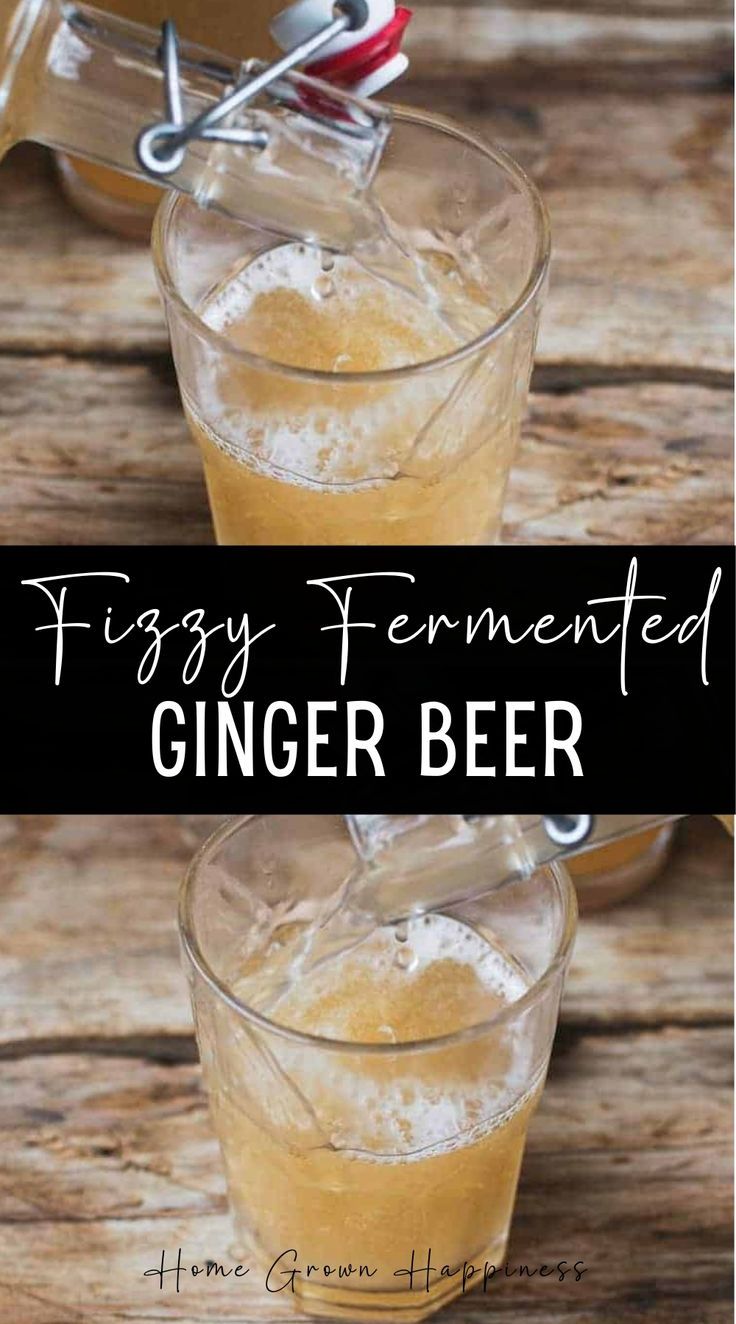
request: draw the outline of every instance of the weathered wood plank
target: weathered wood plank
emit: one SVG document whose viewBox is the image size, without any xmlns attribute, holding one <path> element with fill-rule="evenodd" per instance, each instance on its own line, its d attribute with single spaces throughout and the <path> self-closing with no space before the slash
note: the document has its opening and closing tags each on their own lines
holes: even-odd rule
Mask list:
<svg viewBox="0 0 736 1324">
<path fill-rule="evenodd" d="M 198 474 L 197 454 L 190 442 L 170 357 L 155 359 L 148 363 L 123 363 L 53 356 L 20 360 L 12 356 L 0 356 L 0 454 L 3 466 L 11 473 L 68 479 L 76 477 L 104 481 L 114 478 L 153 481 L 193 481 Z"/>
<path fill-rule="evenodd" d="M 138 481 L 131 479 L 98 480 L 81 477 L 67 480 L 56 477 L 23 478 L 22 482 L 11 476 L 4 483 L 0 506 L 0 542 L 31 545 L 53 543 L 65 545 L 135 544 L 166 545 L 203 545 L 214 541 L 203 482 Z"/>
<path fill-rule="evenodd" d="M 50 154 L 26 144 L 13 150 L 0 166 L 0 261 L 3 277 L 0 287 L 0 345 L 21 350 L 71 349 L 91 354 L 99 349 L 141 356 L 146 351 L 158 352 L 167 345 L 165 324 L 147 245 L 125 242 L 94 227 L 77 215 L 61 194 Z"/>
<path fill-rule="evenodd" d="M 589 1272 L 579 1284 L 554 1284 L 529 1278 L 500 1281 L 491 1299 L 469 1296 L 452 1306 L 446 1318 L 479 1322 L 492 1303 L 498 1317 L 513 1323 L 531 1318 L 546 1321 L 690 1320 L 696 1306 L 701 1324 L 716 1324 L 727 1296 L 729 1253 L 730 1030 L 680 1030 L 578 1038 L 557 1049 L 547 1089 L 531 1130 L 509 1256 L 511 1264 L 583 1260 Z M 33 1324 L 64 1320 L 163 1319 L 270 1319 L 279 1316 L 283 1301 L 267 1297 L 259 1277 L 238 1284 L 209 1279 L 205 1287 L 186 1279 L 179 1297 L 142 1276 L 166 1247 L 169 1258 L 182 1245 L 185 1265 L 212 1257 L 229 1264 L 231 1239 L 218 1154 L 209 1126 L 197 1068 L 82 1056 L 26 1059 L 6 1066 L 0 1078 L 0 1217 L 3 1227 L 5 1289 L 9 1303 Z"/>
<path fill-rule="evenodd" d="M 733 467 L 728 418 L 732 407 L 730 392 L 663 384 L 645 384 L 616 387 L 594 387 L 571 394 L 533 393 L 518 460 L 513 469 L 507 498 L 504 537 L 506 542 L 633 543 L 729 542 L 733 532 Z"/>
<path fill-rule="evenodd" d="M 709 1019 L 730 1018 L 733 1001 L 733 973 L 730 949 L 733 921 L 731 885 L 734 846 L 726 832 L 707 819 L 695 818 L 682 825 L 669 865 L 651 887 L 623 906 L 586 917 L 580 925 L 564 1001 L 564 1018 L 573 1023 L 607 1024 L 621 1020 L 644 1024 L 665 1020 L 687 1024 Z"/>
<path fill-rule="evenodd" d="M 0 868 L 3 926 L 0 936 L 0 1056 L 26 1051 L 35 1044 L 60 1048 L 93 1043 L 135 1053 L 141 1041 L 150 1041 L 154 1051 L 166 1052 L 165 1036 L 184 1036 L 183 1050 L 189 1053 L 190 1011 L 176 946 L 175 909 L 178 881 L 195 844 L 189 826 L 175 818 L 76 817 L 46 819 L 3 820 Z M 729 1021 L 732 1017 L 730 928 L 732 923 L 731 842 L 719 825 L 694 819 L 682 826 L 679 843 L 666 873 L 648 891 L 618 909 L 588 918 L 581 924 L 563 1009 L 563 1023 L 578 1027 L 615 1025 L 620 1022 L 643 1025 Z"/>
<path fill-rule="evenodd" d="M 107 817 L 51 819 L 33 815 L 14 824 L 7 820 L 0 852 L 0 883 L 4 920 L 0 944 L 0 983 L 6 1008 L 6 1043 L 14 1020 L 19 1039 L 93 1034 L 112 1040 L 139 1032 L 149 1035 L 192 1033 L 184 979 L 179 966 L 175 926 L 176 891 L 191 844 L 176 819 Z"/>
<path fill-rule="evenodd" d="M 727 87 L 733 28 L 732 16 L 709 7 L 640 5 L 535 3 L 429 3 L 419 1 L 404 44 L 416 72 L 429 70 L 434 79 L 468 77 L 474 72 L 495 85 L 512 85 L 521 78 L 530 85 L 542 78 L 548 87 L 573 82 L 592 91 L 627 86 L 636 91 L 645 79 L 647 88 L 688 85 Z"/>
<path fill-rule="evenodd" d="M 188 435 L 173 377 L 165 362 L 131 364 L 52 358 L 0 359 L 0 543 L 208 543 L 212 534 L 198 455 Z M 505 541 L 665 543 L 729 541 L 732 521 L 731 399 L 728 392 L 695 385 L 630 383 L 564 393 L 535 392 L 512 479 L 506 509 Z"/>
<path fill-rule="evenodd" d="M 733 8 L 728 0 L 575 0 L 575 11 L 583 15 L 619 16 L 624 13 L 632 20 L 638 18 L 682 19 L 688 18 L 699 20 L 733 17 Z M 503 9 L 510 11 L 532 11 L 536 14 L 571 12 L 572 6 L 564 0 L 504 0 Z M 438 8 L 448 8 L 456 10 L 467 8 L 479 9 L 491 7 L 496 8 L 495 0 L 444 0 L 444 4 L 438 4 L 433 0 L 415 0 L 416 11 L 426 12 Z"/>
<path fill-rule="evenodd" d="M 177 1213 L 210 1213 L 221 1210 L 223 1182 L 216 1143 L 210 1129 L 198 1065 L 162 1065 L 142 1059 L 67 1054 L 59 1056 L 33 1056 L 2 1064 L 0 1086 L 0 1223 L 153 1217 Z"/>
</svg>

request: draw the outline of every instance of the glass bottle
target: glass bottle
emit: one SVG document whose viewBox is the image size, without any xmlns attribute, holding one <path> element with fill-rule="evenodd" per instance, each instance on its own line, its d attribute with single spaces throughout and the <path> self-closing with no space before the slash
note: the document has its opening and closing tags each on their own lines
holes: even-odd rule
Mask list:
<svg viewBox="0 0 736 1324">
<path fill-rule="evenodd" d="M 358 882 L 353 901 L 366 915 L 394 920 L 409 912 L 436 908 L 450 901 L 466 901 L 478 894 L 478 884 L 501 886 L 530 875 L 534 868 L 561 858 L 575 881 L 581 908 L 591 909 L 616 902 L 650 881 L 665 861 L 678 815 L 597 815 L 587 819 L 587 835 L 580 835 L 586 816 L 559 817 L 555 825 L 548 816 L 528 815 L 465 816 L 461 815 L 348 815 L 348 826 L 357 853 L 371 868 Z"/>
<path fill-rule="evenodd" d="M 269 33 L 269 21 L 286 4 L 285 0 L 188 0 L 107 0 L 106 9 L 112 14 L 157 30 L 168 17 L 175 20 L 180 37 L 241 58 L 272 58 L 278 53 Z M 93 222 L 129 238 L 147 239 L 155 210 L 161 197 L 161 188 L 152 183 L 113 171 L 97 163 L 60 153 L 57 160 L 64 191 L 80 212 Z"/>
<path fill-rule="evenodd" d="M 140 182 L 148 180 L 135 155 L 135 140 L 144 128 L 165 118 L 163 78 L 158 59 L 160 32 L 83 5 L 71 5 L 62 0 L 0 0 L 0 158 L 14 143 L 27 139 L 117 170 Z M 227 117 L 227 128 L 266 130 L 269 144 L 262 150 L 229 142 L 198 139 L 189 143 L 179 167 L 167 177 L 167 183 L 209 207 L 287 236 L 311 240 L 338 251 L 358 241 L 366 221 L 360 193 L 369 183 L 389 132 L 390 114 L 375 103 L 358 102 L 341 92 L 318 83 L 320 117 L 303 112 L 313 83 L 300 74 L 286 74 L 280 84 L 291 96 L 291 108 L 276 103 L 268 91 Z M 189 122 L 260 67 L 183 41 L 180 52 L 181 86 L 185 121 Z M 340 130 L 340 119 L 360 122 L 360 139 Z"/>
</svg>

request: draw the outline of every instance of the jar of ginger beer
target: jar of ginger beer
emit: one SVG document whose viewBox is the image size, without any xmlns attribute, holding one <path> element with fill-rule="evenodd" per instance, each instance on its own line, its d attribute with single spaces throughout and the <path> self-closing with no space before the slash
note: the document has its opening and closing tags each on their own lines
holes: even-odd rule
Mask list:
<svg viewBox="0 0 736 1324">
<path fill-rule="evenodd" d="M 97 0 L 105 11 L 151 27 L 159 27 L 166 18 L 175 19 L 180 37 L 235 57 L 268 59 L 279 53 L 269 35 L 270 20 L 289 0 Z M 161 196 L 160 187 L 113 171 L 97 164 L 60 154 L 57 159 L 64 190 L 77 209 L 92 222 L 130 238 L 147 240 L 153 216 Z"/>
<path fill-rule="evenodd" d="M 663 868 L 669 855 L 675 826 L 672 822 L 618 839 L 566 860 L 566 866 L 575 884 L 581 913 L 587 913 L 613 905 L 631 896 L 651 883 Z"/>
</svg>

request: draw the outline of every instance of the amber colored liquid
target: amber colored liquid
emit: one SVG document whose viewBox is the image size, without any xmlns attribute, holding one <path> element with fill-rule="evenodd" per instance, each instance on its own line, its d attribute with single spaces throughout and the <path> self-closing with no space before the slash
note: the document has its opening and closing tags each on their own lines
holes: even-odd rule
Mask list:
<svg viewBox="0 0 736 1324">
<path fill-rule="evenodd" d="M 155 29 L 167 18 L 174 18 L 181 37 L 228 55 L 268 58 L 277 53 L 268 31 L 271 18 L 285 6 L 286 0 L 212 0 L 211 4 L 200 0 L 106 0 L 100 5 L 105 11 Z M 155 185 L 120 174 L 100 165 L 74 157 L 66 159 L 76 175 L 86 188 L 124 206 L 153 212 L 161 196 L 161 190 Z"/>
<path fill-rule="evenodd" d="M 188 410 L 188 422 L 201 451 L 217 541 L 222 544 L 249 545 L 422 545 L 483 543 L 492 518 L 488 494 L 494 480 L 492 458 L 480 449 L 444 478 L 410 479 L 352 487 L 317 487 L 281 479 L 246 465 L 224 449 Z"/>
<path fill-rule="evenodd" d="M 252 1114 L 249 1085 L 259 1064 L 248 1065 L 242 1095 L 232 1083 L 238 1074 L 222 1049 L 213 1096 L 214 1117 L 225 1160 L 230 1195 L 244 1247 L 267 1269 L 286 1248 L 297 1249 L 299 1264 L 366 1266 L 377 1271 L 373 1277 L 294 1282 L 300 1307 L 324 1316 L 420 1318 L 462 1291 L 462 1278 L 433 1276 L 427 1295 L 425 1278 L 413 1288 L 394 1271 L 409 1266 L 412 1249 L 421 1266 L 431 1246 L 433 1266 L 461 1269 L 466 1260 L 478 1268 L 503 1262 L 527 1128 L 541 1089 L 540 1077 L 529 1083 L 513 1036 L 524 1029 L 509 1027 L 490 1044 L 482 1037 L 431 1052 L 372 1057 L 293 1046 L 278 1048 L 280 1071 L 263 1095 L 268 1101 L 261 1119 Z M 475 932 L 440 915 L 410 923 L 404 945 L 386 930 L 305 977 L 270 1013 L 290 1027 L 350 1042 L 398 1044 L 448 1033 L 482 1021 L 526 989 L 517 968 Z M 288 1257 L 270 1281 L 278 1286 L 280 1268 L 291 1269 L 295 1262 Z M 297 1087 L 292 1101 L 283 1082 L 287 1077 Z M 307 1099 L 314 1127 L 300 1104 Z M 286 1122 L 291 1108 L 301 1124 Z M 254 993 L 251 975 L 246 995 Z"/>
<path fill-rule="evenodd" d="M 596 848 L 574 857 L 567 861 L 567 867 L 573 878 L 585 877 L 602 873 L 631 862 L 643 855 L 659 836 L 661 829 L 657 827 L 644 832 L 631 835 Z"/>
<path fill-rule="evenodd" d="M 234 345 L 278 364 L 334 375 L 335 382 L 313 382 L 224 356 L 209 398 L 197 405 L 181 382 L 190 429 L 201 450 L 217 540 L 229 544 L 455 544 L 484 542 L 497 530 L 505 486 L 518 431 L 518 421 L 504 418 L 489 423 L 491 409 L 480 408 L 477 378 L 469 390 L 474 419 L 469 425 L 462 376 L 473 371 L 465 364 L 386 383 L 340 383 L 341 373 L 370 373 L 425 362 L 458 348 L 458 338 L 435 311 L 410 295 L 362 272 L 351 259 L 337 259 L 332 292 L 322 296 L 319 285 L 330 287 L 331 275 L 304 276 L 319 258 L 302 250 L 294 257 L 300 278 L 289 281 L 290 259 L 283 258 L 283 285 L 258 275 L 258 265 L 280 257 L 277 249 L 231 279 L 199 313 Z M 462 436 L 459 455 L 452 455 L 453 438 Z"/>
<path fill-rule="evenodd" d="M 581 914 L 618 904 L 648 886 L 659 874 L 667 861 L 673 830 L 672 824 L 665 824 L 609 843 L 574 857 L 565 863 L 575 883 Z"/>
</svg>

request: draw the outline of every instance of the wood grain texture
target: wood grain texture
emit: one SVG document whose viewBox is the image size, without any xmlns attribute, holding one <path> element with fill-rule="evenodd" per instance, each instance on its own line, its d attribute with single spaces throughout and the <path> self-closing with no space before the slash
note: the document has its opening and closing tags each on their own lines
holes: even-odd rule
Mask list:
<svg viewBox="0 0 736 1324">
<path fill-rule="evenodd" d="M 527 543 L 651 543 L 730 542 L 733 522 L 733 460 L 727 421 L 732 407 L 730 392 L 698 386 L 642 383 L 633 383 L 558 393 L 533 392 L 518 459 L 513 468 L 505 510 L 504 541 Z"/>
<path fill-rule="evenodd" d="M 580 928 L 564 1001 L 563 1023 L 578 1025 L 605 1025 L 621 1021 L 635 1024 L 729 1022 L 733 1004 L 733 971 L 729 945 L 733 934 L 732 897 L 723 884 L 731 867 L 732 843 L 724 831 L 719 837 L 706 820 L 690 820 L 681 830 L 667 870 L 655 884 L 630 902 L 612 911 L 588 916 Z"/>
<path fill-rule="evenodd" d="M 416 69 L 429 68 L 435 78 L 470 77 L 474 71 L 492 83 L 509 85 L 522 79 L 531 84 L 543 79 L 547 87 L 577 80 L 577 85 L 599 90 L 601 84 L 636 89 L 642 86 L 672 87 L 684 82 L 706 86 L 727 86 L 732 35 L 732 17 L 717 5 L 637 4 L 616 5 L 609 0 L 571 5 L 547 0 L 542 3 L 477 3 L 467 0 L 436 4 L 419 1 L 404 45 Z"/>
<path fill-rule="evenodd" d="M 61 195 L 51 156 L 39 148 L 25 144 L 13 150 L 0 166 L 0 258 L 4 278 L 0 286 L 0 347 L 23 352 L 29 350 L 125 354 L 139 357 L 146 352 L 160 352 L 167 344 L 164 319 L 147 246 L 130 243 L 99 230 L 79 217 Z"/>
<path fill-rule="evenodd" d="M 576 0 L 574 10 L 582 16 L 619 16 L 625 13 L 631 21 L 638 18 L 661 19 L 730 19 L 734 10 L 728 0 Z M 523 13 L 531 11 L 535 14 L 571 12 L 573 6 L 563 0 L 504 0 L 503 9 Z M 497 9 L 496 0 L 445 0 L 444 7 L 456 11 L 467 9 Z M 435 0 L 415 0 L 416 13 L 430 12 L 439 7 Z"/>
<path fill-rule="evenodd" d="M 2 822 L 0 895 L 2 1007 L 23 1010 L 7 988 L 23 965 L 51 1000 L 64 1005 L 55 1028 L 46 1017 L 23 1047 L 3 1021 L 2 1041 L 14 1054 L 0 1064 L 0 1222 L 3 1248 L 0 1307 L 13 1324 L 111 1324 L 115 1321 L 267 1321 L 293 1317 L 282 1298 L 266 1297 L 261 1280 L 184 1279 L 180 1295 L 143 1276 L 166 1248 L 169 1264 L 181 1245 L 185 1266 L 212 1258 L 230 1265 L 232 1240 L 218 1151 L 209 1124 L 197 1065 L 178 1050 L 191 1041 L 181 1020 L 161 1011 L 167 997 L 153 968 L 175 967 L 169 934 L 176 877 L 202 829 L 196 819 L 32 819 Z M 442 1316 L 459 1324 L 480 1324 L 491 1317 L 513 1324 L 724 1324 L 731 1318 L 731 1042 L 729 980 L 730 848 L 725 834 L 707 819 L 684 824 L 676 854 L 659 882 L 637 899 L 581 925 L 565 1009 L 543 1100 L 531 1128 L 509 1254 L 510 1265 L 582 1260 L 587 1272 L 579 1283 L 515 1277 L 496 1282 L 491 1296 L 467 1295 Z M 102 998 L 110 1025 L 107 1040 L 85 1045 L 66 1036 L 89 1025 L 76 1003 L 83 984 L 86 1002 Z M 126 978 L 130 950 L 143 947 L 137 993 Z M 159 1039 L 139 1037 L 143 1025 L 159 1025 Z M 159 1004 L 153 1018 L 140 1015 L 145 1000 Z M 686 1008 L 678 986 L 691 994 Z"/>
<path fill-rule="evenodd" d="M 0 1223 L 26 1223 L 150 1218 L 176 1214 L 209 1215 L 223 1212 L 224 1183 L 197 1064 L 163 1063 L 147 1058 L 74 1053 L 52 1056 L 32 1054 L 4 1064 L 0 1079 Z M 728 1126 L 730 1110 L 729 1028 L 678 1028 L 665 1031 L 560 1035 L 543 1101 L 531 1130 L 528 1155 L 560 1164 L 581 1150 L 637 1158 L 659 1148 L 716 1152 Z"/>
<path fill-rule="evenodd" d="M 191 1035 L 191 1019 L 178 959 L 175 916 L 177 888 L 192 844 L 174 819 L 110 817 L 48 819 L 38 815 L 6 824 L 0 855 L 4 923 L 0 943 L 0 985 L 5 1012 L 0 1041 L 97 1037 L 112 1041 L 130 1036 Z"/>
</svg>

